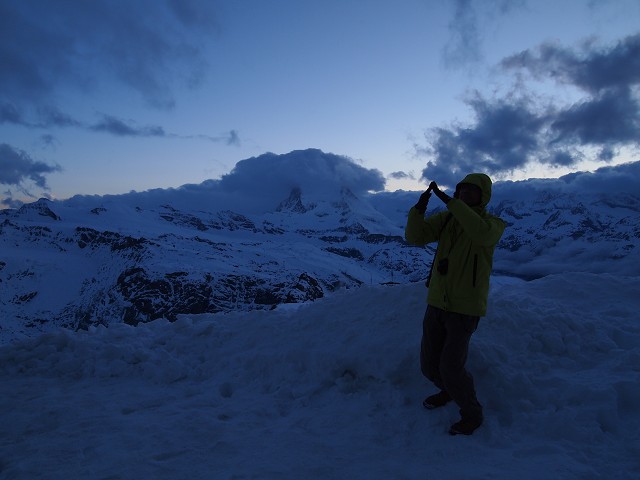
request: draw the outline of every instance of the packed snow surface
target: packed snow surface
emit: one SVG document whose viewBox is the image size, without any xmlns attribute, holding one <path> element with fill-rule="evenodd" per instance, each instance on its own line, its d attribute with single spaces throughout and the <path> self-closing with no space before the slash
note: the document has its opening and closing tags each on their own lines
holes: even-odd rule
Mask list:
<svg viewBox="0 0 640 480">
<path fill-rule="evenodd" d="M 274 310 L 180 317 L 175 323 L 159 320 L 134 327 L 118 323 L 82 332 L 62 330 L 0 347 L 0 380 L 4 389 L 0 401 L 0 478 L 5 479 L 488 479 L 623 479 L 640 478 L 640 278 L 585 273 L 554 275 L 528 282 L 501 277 L 493 278 L 489 309 L 472 340 L 468 365 L 475 378 L 478 395 L 485 408 L 486 423 L 470 437 L 447 435 L 447 429 L 459 416 L 454 404 L 430 412 L 421 407 L 422 398 L 435 390 L 419 373 L 418 354 L 426 292 L 423 285 L 370 286 L 338 293 L 310 304 L 282 306 Z"/>
</svg>

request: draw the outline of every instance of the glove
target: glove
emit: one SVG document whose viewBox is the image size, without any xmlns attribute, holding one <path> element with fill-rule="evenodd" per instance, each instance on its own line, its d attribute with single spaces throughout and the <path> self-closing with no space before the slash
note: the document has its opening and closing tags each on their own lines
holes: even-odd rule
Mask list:
<svg viewBox="0 0 640 480">
<path fill-rule="evenodd" d="M 446 205 L 451 199 L 451 197 L 445 193 L 441 191 L 436 183 L 437 182 L 432 181 L 429 186 L 429 189 L 433 191 L 438 198 Z"/>
<path fill-rule="evenodd" d="M 418 201 L 415 206 L 416 210 L 417 210 L 422 213 L 426 211 L 431 194 L 431 188 L 428 189 L 428 190 L 422 193 Z"/>
</svg>

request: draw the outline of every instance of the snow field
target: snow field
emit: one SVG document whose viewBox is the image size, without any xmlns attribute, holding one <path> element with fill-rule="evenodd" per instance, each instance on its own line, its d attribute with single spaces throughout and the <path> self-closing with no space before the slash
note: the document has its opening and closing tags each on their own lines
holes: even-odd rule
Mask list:
<svg viewBox="0 0 640 480">
<path fill-rule="evenodd" d="M 275 310 L 181 317 L 174 323 L 160 320 L 134 328 L 120 323 L 76 333 L 63 330 L 0 347 L 0 377 L 6 393 L 0 397 L 0 479 L 150 478 L 229 479 L 349 478 L 412 479 L 420 478 L 563 479 L 637 478 L 640 474 L 640 297 L 640 279 L 599 274 L 563 274 L 528 282 L 498 277 L 493 282 L 489 310 L 472 339 L 468 366 L 475 378 L 478 395 L 485 408 L 486 423 L 471 437 L 451 437 L 445 433 L 459 415 L 454 404 L 432 412 L 422 409 L 421 400 L 435 389 L 420 376 L 418 354 L 426 291 L 421 284 L 369 287 L 340 292 L 310 304 L 279 307 Z"/>
</svg>

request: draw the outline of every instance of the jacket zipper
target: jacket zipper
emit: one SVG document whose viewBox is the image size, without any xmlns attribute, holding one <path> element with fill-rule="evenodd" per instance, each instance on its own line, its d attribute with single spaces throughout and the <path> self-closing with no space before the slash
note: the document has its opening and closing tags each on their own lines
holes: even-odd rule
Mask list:
<svg viewBox="0 0 640 480">
<path fill-rule="evenodd" d="M 477 270 L 478 256 L 477 254 L 474 255 L 473 274 L 473 287 L 477 286 L 476 285 Z"/>
</svg>

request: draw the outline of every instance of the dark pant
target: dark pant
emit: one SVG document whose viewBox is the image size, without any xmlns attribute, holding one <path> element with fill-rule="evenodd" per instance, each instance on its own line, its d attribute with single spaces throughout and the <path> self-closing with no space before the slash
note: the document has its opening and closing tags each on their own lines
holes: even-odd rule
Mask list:
<svg viewBox="0 0 640 480">
<path fill-rule="evenodd" d="M 421 367 L 423 375 L 434 383 L 436 387 L 447 392 L 459 406 L 462 417 L 472 420 L 482 419 L 482 405 L 477 401 L 473 378 L 465 367 L 470 339 L 478 325 L 479 317 L 460 314 L 446 311 L 429 305 L 424 316 L 421 349 Z"/>
</svg>

